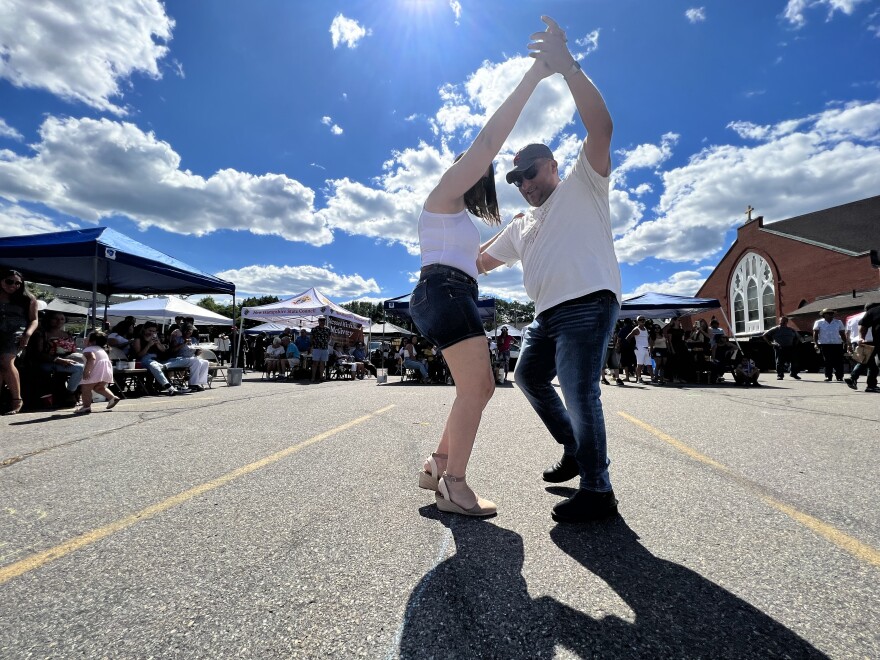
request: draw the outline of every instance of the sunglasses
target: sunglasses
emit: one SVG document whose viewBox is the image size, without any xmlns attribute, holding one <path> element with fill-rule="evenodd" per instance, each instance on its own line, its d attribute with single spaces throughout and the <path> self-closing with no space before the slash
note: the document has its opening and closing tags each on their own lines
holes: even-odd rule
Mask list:
<svg viewBox="0 0 880 660">
<path fill-rule="evenodd" d="M 8 279 L 4 279 L 4 283 L 8 286 L 15 286 L 19 287 L 22 286 L 23 282 L 12 278 L 6 278 Z"/>
<path fill-rule="evenodd" d="M 531 180 L 535 178 L 543 161 L 537 161 L 524 171 L 522 173 L 521 177 L 517 177 L 513 182 L 514 187 L 520 188 L 524 180 Z"/>
</svg>

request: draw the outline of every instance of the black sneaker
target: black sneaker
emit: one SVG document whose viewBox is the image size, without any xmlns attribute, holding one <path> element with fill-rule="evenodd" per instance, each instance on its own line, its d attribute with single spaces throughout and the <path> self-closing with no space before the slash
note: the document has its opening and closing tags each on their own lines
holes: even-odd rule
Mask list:
<svg viewBox="0 0 880 660">
<path fill-rule="evenodd" d="M 782 375 L 778 375 L 777 378 L 777 380 L 783 380 L 784 378 L 784 376 Z"/>
<path fill-rule="evenodd" d="M 827 376 L 824 380 L 824 382 L 831 382 L 832 380 L 832 378 L 828 377 Z"/>
<path fill-rule="evenodd" d="M 857 390 L 857 385 L 855 380 L 849 377 L 844 379 L 844 381 L 849 388 L 853 390 Z"/>
<path fill-rule="evenodd" d="M 865 392 L 876 393 L 880 393 L 880 387 L 875 386 L 873 387 L 866 387 Z"/>
<path fill-rule="evenodd" d="M 551 516 L 554 521 L 561 523 L 584 523 L 604 519 L 618 515 L 617 501 L 612 491 L 604 492 L 597 492 L 580 489 L 571 498 L 560 503 L 553 507 Z"/>
<path fill-rule="evenodd" d="M 554 465 L 543 472 L 543 480 L 552 483 L 560 483 L 579 476 L 579 467 L 574 456 L 564 454 L 561 460 Z"/>
<path fill-rule="evenodd" d="M 796 374 L 792 374 L 791 376 L 792 378 L 797 380 L 801 380 L 801 378 L 800 376 Z"/>
</svg>

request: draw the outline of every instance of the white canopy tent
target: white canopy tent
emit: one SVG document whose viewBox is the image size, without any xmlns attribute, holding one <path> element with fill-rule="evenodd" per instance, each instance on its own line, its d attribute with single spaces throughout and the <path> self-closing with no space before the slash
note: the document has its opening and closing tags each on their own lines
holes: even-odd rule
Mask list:
<svg viewBox="0 0 880 660">
<path fill-rule="evenodd" d="M 105 315 L 122 319 L 127 316 L 132 316 L 140 320 L 150 320 L 165 324 L 173 321 L 176 316 L 192 317 L 196 324 L 213 325 L 232 325 L 232 319 L 222 316 L 204 308 L 174 296 L 160 296 L 162 297 L 147 298 L 118 304 L 107 307 Z"/>
<path fill-rule="evenodd" d="M 286 324 L 292 327 L 298 327 L 301 320 L 304 327 L 311 327 L 305 324 L 315 325 L 319 316 L 329 316 L 367 327 L 370 323 L 370 319 L 353 313 L 332 302 L 313 287 L 294 297 L 274 303 L 255 307 L 247 307 L 242 309 L 242 318 L 247 319 Z"/>
<path fill-rule="evenodd" d="M 507 328 L 509 336 L 514 337 L 523 337 L 523 331 L 516 328 L 512 325 L 503 325 L 498 327 L 493 330 L 487 331 L 486 333 L 488 337 L 494 337 L 500 335 L 502 328 Z"/>
<path fill-rule="evenodd" d="M 242 321 L 248 319 L 280 324 L 293 328 L 314 327 L 320 317 L 329 317 L 336 320 L 336 327 L 346 326 L 350 329 L 356 326 L 366 328 L 372 323 L 370 319 L 353 313 L 336 304 L 312 287 L 300 294 L 278 302 L 260 306 L 242 308 L 241 313 Z M 327 324 L 332 327 L 335 323 L 331 321 Z M 242 335 L 239 335 L 239 351 Z"/>
<path fill-rule="evenodd" d="M 405 335 L 410 336 L 414 334 L 414 333 L 401 327 L 389 322 L 383 323 L 375 323 L 369 326 L 367 333 L 371 335 Z"/>
</svg>

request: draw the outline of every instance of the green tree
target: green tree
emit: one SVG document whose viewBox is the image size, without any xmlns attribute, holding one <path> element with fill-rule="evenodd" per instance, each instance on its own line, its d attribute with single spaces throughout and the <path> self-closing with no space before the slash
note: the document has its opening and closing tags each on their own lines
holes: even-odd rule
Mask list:
<svg viewBox="0 0 880 660">
<path fill-rule="evenodd" d="M 351 312 L 358 315 L 370 318 L 373 323 L 382 322 L 384 315 L 383 307 L 381 303 L 374 303 L 363 301 L 353 301 L 340 306 Z"/>
</svg>

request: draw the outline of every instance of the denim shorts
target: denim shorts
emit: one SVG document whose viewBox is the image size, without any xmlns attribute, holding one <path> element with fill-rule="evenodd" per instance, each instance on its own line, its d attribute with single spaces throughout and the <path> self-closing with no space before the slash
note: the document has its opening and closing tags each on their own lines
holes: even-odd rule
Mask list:
<svg viewBox="0 0 880 660">
<path fill-rule="evenodd" d="M 410 301 L 410 313 L 419 331 L 441 350 L 472 337 L 486 337 L 477 307 L 478 287 L 476 280 L 459 269 L 440 264 L 432 264 L 422 268 L 420 279 L 412 293 Z"/>
</svg>

